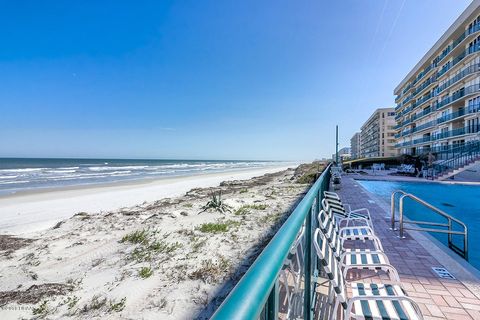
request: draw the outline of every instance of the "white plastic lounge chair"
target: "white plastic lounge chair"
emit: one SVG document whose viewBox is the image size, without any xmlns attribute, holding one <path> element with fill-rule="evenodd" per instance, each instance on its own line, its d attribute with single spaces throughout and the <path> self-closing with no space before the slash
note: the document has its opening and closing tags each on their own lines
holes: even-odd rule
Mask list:
<svg viewBox="0 0 480 320">
<path fill-rule="evenodd" d="M 381 270 L 388 274 L 392 281 L 400 281 L 397 270 L 390 264 L 387 255 L 382 250 L 356 249 L 347 249 L 343 248 L 340 238 L 335 236 L 331 231 L 330 233 L 323 231 L 324 229 L 320 228 L 321 230 L 319 239 L 322 241 L 322 245 L 329 245 L 333 255 L 340 263 L 341 266 L 345 268 L 344 277 L 346 277 L 348 270 L 355 269 L 365 269 L 372 270 L 376 272 Z M 327 225 L 326 229 L 331 230 L 331 225 L 335 222 L 332 222 L 323 210 L 320 213 L 322 221 Z M 328 233 L 332 237 L 327 236 Z"/>
<path fill-rule="evenodd" d="M 345 223 L 348 226 L 352 224 L 359 224 L 363 225 L 368 226 L 373 230 L 373 223 L 367 210 L 365 215 L 356 210 L 350 211 L 341 205 L 333 203 L 327 199 L 323 199 L 321 203 L 323 210 L 330 214 L 337 216 L 340 224 L 341 225 Z"/>
<path fill-rule="evenodd" d="M 319 226 L 324 234 L 334 243 L 339 239 L 342 249 L 345 241 L 351 241 L 360 240 L 364 242 L 368 240 L 373 242 L 375 250 L 384 252 L 383 247 L 380 240 L 374 233 L 372 229 L 368 226 L 360 226 L 346 227 L 340 228 L 336 218 L 334 215 L 327 215 L 325 211 L 321 210 L 317 218 L 319 223 Z"/>
<path fill-rule="evenodd" d="M 341 206 L 347 213 L 352 213 L 357 216 L 362 216 L 370 220 L 371 221 L 370 213 L 368 209 L 366 208 L 360 208 L 353 210 L 351 208 L 349 204 L 347 204 L 343 203 L 337 193 L 326 191 L 324 191 L 324 199 L 334 206 L 340 207 L 339 209 L 342 209 Z"/>
<path fill-rule="evenodd" d="M 407 296 L 400 284 L 354 283 L 346 284 L 344 277 L 337 259 L 334 259 L 329 246 L 320 246 L 318 241 L 322 230 L 317 229 L 314 234 L 313 240 L 315 249 L 318 257 L 322 262 L 323 269 L 326 273 L 330 281 L 331 287 L 331 297 L 330 301 L 335 301 L 333 309 L 330 315 L 330 319 L 337 319 L 339 308 L 342 315 L 342 319 L 403 320 L 423 319 L 420 309 L 414 300 Z M 351 297 L 347 297 L 347 284 L 352 289 L 352 293 Z"/>
<path fill-rule="evenodd" d="M 303 301 L 303 292 L 301 289 L 304 268 L 302 266 L 304 258 L 304 252 L 303 247 L 305 226 L 303 226 L 301 231 L 294 242 L 286 259 L 283 267 L 279 274 L 280 280 L 279 284 L 285 291 L 285 296 L 287 300 L 287 319 L 296 318 L 303 312 L 301 308 Z"/>
</svg>

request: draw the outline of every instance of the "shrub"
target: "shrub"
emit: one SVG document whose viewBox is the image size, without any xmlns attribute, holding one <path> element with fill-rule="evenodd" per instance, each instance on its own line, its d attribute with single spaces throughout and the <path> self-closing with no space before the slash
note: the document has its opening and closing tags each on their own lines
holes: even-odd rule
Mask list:
<svg viewBox="0 0 480 320">
<path fill-rule="evenodd" d="M 149 231 L 145 229 L 140 231 L 139 230 L 135 231 L 124 236 L 121 241 L 122 243 L 127 242 L 133 243 L 136 244 L 141 243 L 145 243 L 148 241 Z"/>
<path fill-rule="evenodd" d="M 141 278 L 145 279 L 150 277 L 153 273 L 153 271 L 151 267 L 142 267 L 139 271 L 138 273 Z"/>
</svg>

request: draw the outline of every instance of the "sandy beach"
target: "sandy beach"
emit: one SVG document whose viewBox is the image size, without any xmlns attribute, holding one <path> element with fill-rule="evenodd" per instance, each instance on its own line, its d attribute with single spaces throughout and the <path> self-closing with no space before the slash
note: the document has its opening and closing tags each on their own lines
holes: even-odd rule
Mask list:
<svg viewBox="0 0 480 320">
<path fill-rule="evenodd" d="M 299 170 L 278 168 L 244 172 L 234 172 L 127 185 L 68 190 L 16 196 L 2 199 L 0 210 L 10 218 L 9 222 L 3 224 L 0 242 L 0 319 L 37 318 L 60 319 L 208 319 L 285 219 L 309 186 L 301 182 Z M 221 196 L 221 206 L 215 209 L 207 206 L 213 195 Z M 23 215 L 15 216 L 22 209 Z M 44 212 L 50 212 L 47 219 Z"/>
<path fill-rule="evenodd" d="M 276 166 L 259 169 L 241 170 L 207 174 L 151 180 L 143 180 L 95 186 L 84 186 L 23 193 L 0 197 L 0 234 L 10 234 L 23 235 L 51 227 L 60 220 L 68 218 L 79 212 L 85 212 L 92 213 L 109 211 L 157 200 L 162 198 L 178 196 L 195 187 L 201 188 L 214 186 L 225 180 L 233 180 L 248 179 L 262 174 L 285 170 L 289 166 Z"/>
</svg>

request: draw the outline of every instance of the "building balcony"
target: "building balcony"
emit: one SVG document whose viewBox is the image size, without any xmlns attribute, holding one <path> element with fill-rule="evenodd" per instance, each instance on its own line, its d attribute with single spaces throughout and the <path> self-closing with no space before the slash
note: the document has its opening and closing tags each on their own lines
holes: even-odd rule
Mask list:
<svg viewBox="0 0 480 320">
<path fill-rule="evenodd" d="M 436 68 L 441 61 L 451 54 L 451 52 L 469 36 L 479 31 L 480 31 L 480 23 L 477 23 L 471 28 L 467 30 L 463 33 L 458 38 L 454 40 L 452 44 L 445 49 L 438 57 L 419 74 L 417 76 L 404 90 L 405 92 L 417 83 L 427 75 L 432 69 Z M 443 69 L 436 74 L 436 79 L 442 75 L 460 61 L 467 55 L 464 50 L 464 52 L 454 58 L 454 60 L 458 60 L 453 64 L 448 67 Z"/>
<path fill-rule="evenodd" d="M 463 88 L 439 102 L 438 102 L 432 107 L 436 110 L 438 110 L 468 95 L 478 92 L 480 92 L 480 84 L 476 84 Z"/>
<path fill-rule="evenodd" d="M 418 87 L 413 91 L 412 96 L 413 97 L 414 97 L 418 94 L 419 94 L 425 90 L 423 89 L 425 89 L 436 82 L 436 74 L 429 78 L 429 79 L 425 81 Z"/>
<path fill-rule="evenodd" d="M 462 79 L 471 74 L 478 72 L 480 69 L 480 64 L 476 64 L 467 67 L 463 69 L 457 74 L 452 78 L 438 87 L 438 93 L 442 92 L 449 87 L 453 85 Z"/>
<path fill-rule="evenodd" d="M 480 51 L 480 43 L 476 45 L 468 48 L 461 53 L 455 57 L 453 58 L 452 63 L 449 64 L 443 67 L 437 74 L 437 79 L 444 75 L 448 71 L 451 69 L 461 61 L 467 56 L 476 52 Z"/>
<path fill-rule="evenodd" d="M 402 143 L 398 143 L 394 146 L 397 148 L 416 145 L 424 143 L 446 139 L 460 136 L 470 134 L 474 134 L 480 132 L 480 124 L 475 126 L 457 128 L 452 130 L 446 131 L 439 133 L 429 135 L 431 136 L 427 136 L 411 141 L 407 141 Z"/>
</svg>

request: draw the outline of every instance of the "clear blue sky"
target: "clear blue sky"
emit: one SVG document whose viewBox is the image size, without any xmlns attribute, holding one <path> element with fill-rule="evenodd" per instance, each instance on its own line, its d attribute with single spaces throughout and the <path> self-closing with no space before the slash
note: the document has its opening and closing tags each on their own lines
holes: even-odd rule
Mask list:
<svg viewBox="0 0 480 320">
<path fill-rule="evenodd" d="M 205 1 L 0 1 L 0 156 L 37 157 L 111 157 L 144 158 L 234 159 L 311 159 L 331 155 L 334 150 L 334 125 L 340 124 L 341 146 L 348 145 L 351 136 L 377 107 L 394 106 L 393 89 L 470 2 L 463 0 L 353 0 L 347 1 L 219 0 Z"/>
</svg>

